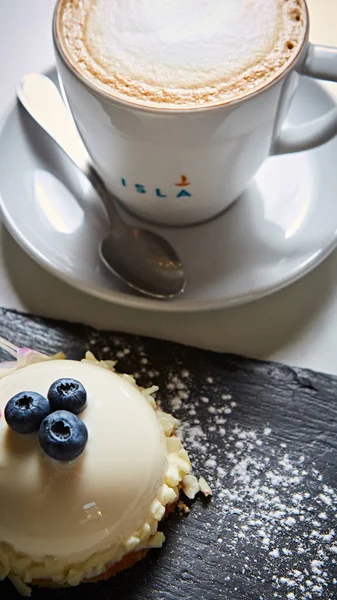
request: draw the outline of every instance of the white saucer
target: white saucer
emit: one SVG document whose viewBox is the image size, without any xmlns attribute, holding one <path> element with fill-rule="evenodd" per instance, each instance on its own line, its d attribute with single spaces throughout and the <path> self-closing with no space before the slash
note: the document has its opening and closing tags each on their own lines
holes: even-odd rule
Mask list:
<svg viewBox="0 0 337 600">
<path fill-rule="evenodd" d="M 129 306 L 167 311 L 187 311 L 211 309 L 242 304 L 272 293 L 292 283 L 317 266 L 337 246 L 337 139 L 316 150 L 287 156 L 270 158 L 261 169 L 248 190 L 227 212 L 211 222 L 190 228 L 160 228 L 161 233 L 171 241 L 181 256 L 187 273 L 187 289 L 183 296 L 171 301 L 157 301 L 135 294 L 112 277 L 100 263 L 97 247 L 107 228 L 107 220 L 103 208 L 82 177 L 40 131 L 27 115 L 15 105 L 2 123 L 0 135 L 0 206 L 3 219 L 9 231 L 27 253 L 55 276 L 88 293 L 110 301 Z M 289 122 L 296 124 L 319 115 L 334 106 L 334 101 L 317 83 L 303 78 L 289 117 Z"/>
</svg>

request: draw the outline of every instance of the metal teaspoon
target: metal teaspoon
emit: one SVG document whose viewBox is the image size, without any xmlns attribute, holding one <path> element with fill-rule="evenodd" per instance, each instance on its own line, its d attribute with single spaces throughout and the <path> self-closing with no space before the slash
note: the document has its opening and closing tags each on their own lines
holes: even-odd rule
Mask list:
<svg viewBox="0 0 337 600">
<path fill-rule="evenodd" d="M 35 121 L 53 140 L 82 172 L 87 178 L 102 200 L 110 220 L 110 232 L 100 243 L 99 251 L 102 261 L 110 271 L 129 286 L 146 295 L 162 299 L 169 299 L 183 291 L 185 286 L 185 275 L 181 261 L 174 249 L 163 237 L 146 229 L 127 225 L 120 216 L 115 205 L 116 199 L 106 188 L 102 180 L 96 171 L 84 146 L 72 117 L 54 83 L 46 76 L 33 72 L 23 77 L 18 84 L 16 90 L 17 96 L 23 106 Z"/>
</svg>

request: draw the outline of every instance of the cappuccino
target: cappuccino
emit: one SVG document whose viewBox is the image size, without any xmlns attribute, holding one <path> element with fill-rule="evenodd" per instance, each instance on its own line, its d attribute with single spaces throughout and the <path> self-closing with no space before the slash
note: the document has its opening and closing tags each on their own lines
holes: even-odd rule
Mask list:
<svg viewBox="0 0 337 600">
<path fill-rule="evenodd" d="M 222 104 L 242 98 L 262 88 L 280 75 L 299 53 L 306 35 L 307 15 L 304 0 L 60 0 L 56 20 L 56 25 L 60 46 L 69 63 L 90 82 L 109 94 L 122 100 L 151 107 L 168 108 L 196 108 Z"/>
</svg>

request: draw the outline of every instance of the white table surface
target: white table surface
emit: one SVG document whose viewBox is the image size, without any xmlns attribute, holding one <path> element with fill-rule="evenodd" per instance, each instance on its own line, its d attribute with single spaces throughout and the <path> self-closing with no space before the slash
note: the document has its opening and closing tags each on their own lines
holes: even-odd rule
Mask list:
<svg viewBox="0 0 337 600">
<path fill-rule="evenodd" d="M 337 374 L 337 251 L 314 271 L 296 284 L 268 298 L 237 308 L 198 314 L 166 314 L 127 309 L 89 297 L 53 277 L 32 261 L 16 244 L 0 223 L 0 306 L 91 324 L 100 327 L 155 336 L 213 349 L 238 353 L 253 357 L 276 360 L 290 364 Z M 0 117 L 14 100 L 15 82 L 26 72 L 44 70 L 54 64 L 51 37 L 51 16 L 55 0 L 0 0 Z M 337 0 L 308 0 L 311 17 L 311 41 L 322 44 L 337 45 Z M 329 89 L 337 95 L 337 86 L 328 84 Z"/>
</svg>

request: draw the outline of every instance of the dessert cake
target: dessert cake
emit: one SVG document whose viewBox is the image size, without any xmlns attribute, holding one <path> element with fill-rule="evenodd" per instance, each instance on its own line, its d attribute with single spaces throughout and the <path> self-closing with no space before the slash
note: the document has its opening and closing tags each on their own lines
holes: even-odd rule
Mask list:
<svg viewBox="0 0 337 600">
<path fill-rule="evenodd" d="M 106 578 L 131 565 L 144 556 L 149 548 L 162 547 L 164 536 L 157 527 L 169 509 L 176 505 L 181 488 L 192 498 L 201 488 L 191 472 L 191 464 L 187 453 L 175 433 L 176 420 L 158 408 L 152 395 L 156 388 L 140 389 L 132 377 L 115 373 L 113 361 L 99 361 L 89 352 L 82 361 L 66 360 L 62 353 L 51 357 L 26 349 L 20 349 L 3 340 L 0 345 L 14 355 L 16 361 L 0 364 L 0 579 L 9 578 L 23 595 L 31 595 L 30 585 L 51 586 L 75 586 L 83 582 Z M 201 479 L 201 487 L 206 494 L 211 492 Z"/>
</svg>

